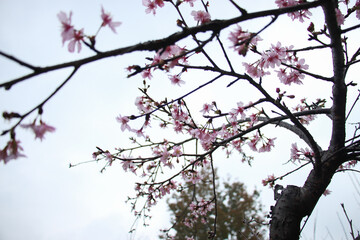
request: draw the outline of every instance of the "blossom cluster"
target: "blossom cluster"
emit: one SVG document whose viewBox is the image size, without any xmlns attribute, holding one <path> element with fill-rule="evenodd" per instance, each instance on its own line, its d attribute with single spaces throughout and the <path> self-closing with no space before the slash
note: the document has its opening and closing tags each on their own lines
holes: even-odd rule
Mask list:
<svg viewBox="0 0 360 240">
<path fill-rule="evenodd" d="M 291 146 L 291 153 L 290 157 L 291 161 L 295 162 L 296 161 L 307 161 L 312 160 L 312 159 L 314 155 L 313 151 L 307 148 L 298 148 L 297 144 L 295 143 L 294 142 Z"/>
<path fill-rule="evenodd" d="M 10 135 L 12 135 L 11 139 L 7 144 L 0 152 L 0 163 L 2 160 L 5 164 L 12 160 L 22 157 L 26 157 L 25 155 L 20 152 L 24 151 L 22 146 L 20 146 L 20 141 L 15 139 L 15 134 L 14 132 Z M 45 133 L 50 132 L 54 132 L 55 128 L 47 124 L 40 119 L 39 124 L 35 123 L 38 121 L 37 120 L 36 118 L 32 123 L 28 124 L 21 124 L 19 125 L 23 128 L 32 130 L 35 136 L 35 139 L 39 139 L 42 141 L 44 138 Z"/>
<path fill-rule="evenodd" d="M 72 53 L 77 47 L 77 51 L 80 52 L 82 48 L 82 44 L 85 40 L 84 29 L 76 30 L 72 24 L 72 12 L 70 11 L 69 15 L 62 11 L 57 14 L 57 16 L 62 26 L 61 36 L 62 38 L 62 43 L 65 44 L 65 42 L 69 41 L 68 46 L 68 51 Z M 102 27 L 108 26 L 115 34 L 116 32 L 116 27 L 120 26 L 121 22 L 114 22 L 110 13 L 105 12 L 104 8 L 102 6 L 101 11 L 101 16 L 102 22 L 99 29 Z M 89 36 L 88 39 L 90 40 L 92 47 L 94 47 L 96 34 L 95 36 Z"/>
<path fill-rule="evenodd" d="M 309 19 L 312 14 L 311 13 L 308 9 L 303 9 L 305 10 L 301 10 L 294 12 L 288 13 L 288 16 L 293 20 L 297 19 L 301 22 L 305 22 L 305 19 Z M 306 0 L 275 0 L 275 2 L 279 8 L 290 7 L 306 2 Z M 349 6 L 348 6 L 350 2 L 349 0 L 342 0 L 338 2 L 346 5 L 348 12 L 348 13 L 354 11 L 356 12 L 356 16 L 359 20 L 360 18 L 360 0 L 356 0 L 356 2 L 353 8 L 349 8 Z M 343 14 L 339 8 L 335 9 L 336 14 L 336 18 L 339 26 L 344 24 L 346 16 L 346 15 Z"/>
<path fill-rule="evenodd" d="M 310 67 L 305 63 L 305 59 L 297 57 L 292 50 L 293 46 L 287 47 L 283 47 L 280 42 L 277 42 L 276 46 L 272 44 L 270 49 L 258 54 L 262 55 L 260 59 L 251 64 L 243 63 L 246 71 L 249 75 L 255 78 L 260 78 L 266 75 L 270 74 L 269 68 L 276 69 L 275 71 L 281 83 L 286 85 L 297 84 L 302 84 L 302 80 L 305 78 L 305 74 L 303 72 Z"/>
<path fill-rule="evenodd" d="M 291 17 L 292 20 L 298 19 L 300 22 L 304 22 L 304 19 L 310 19 L 308 18 L 312 15 L 311 12 L 307 9 L 303 9 L 305 10 L 301 10 L 294 12 L 288 13 L 288 16 Z M 275 2 L 278 6 L 280 8 L 295 6 L 302 3 L 306 2 L 306 0 L 276 0 Z"/>
<path fill-rule="evenodd" d="M 208 214 L 208 213 L 212 211 L 215 206 L 215 204 L 211 201 L 206 201 L 203 199 L 199 200 L 201 201 L 194 201 L 190 204 L 189 208 L 190 212 L 190 216 L 184 219 L 184 225 L 190 228 L 192 228 L 194 223 L 199 219 L 200 219 L 202 223 L 206 223 L 208 221 L 206 217 Z"/>
</svg>

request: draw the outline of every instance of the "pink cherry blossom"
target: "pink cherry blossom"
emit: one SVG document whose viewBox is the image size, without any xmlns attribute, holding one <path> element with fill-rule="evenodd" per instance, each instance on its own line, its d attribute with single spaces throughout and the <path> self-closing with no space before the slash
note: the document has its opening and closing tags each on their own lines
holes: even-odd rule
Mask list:
<svg viewBox="0 0 360 240">
<path fill-rule="evenodd" d="M 108 161 L 110 166 L 111 166 L 113 161 L 114 161 L 112 154 L 108 151 L 107 151 L 103 154 L 105 155 L 105 159 Z"/>
<path fill-rule="evenodd" d="M 171 153 L 168 150 L 166 146 L 167 145 L 163 145 L 161 150 L 160 151 L 160 161 L 165 164 L 170 157 L 171 157 Z"/>
<path fill-rule="evenodd" d="M 323 193 L 324 196 L 326 196 L 330 194 L 332 192 L 328 189 L 326 189 Z"/>
<path fill-rule="evenodd" d="M 258 78 L 265 76 L 270 74 L 270 72 L 265 72 L 263 68 L 261 68 L 257 63 L 257 65 L 245 63 L 243 63 L 243 67 L 244 66 L 246 71 L 251 77 Z"/>
<path fill-rule="evenodd" d="M 121 22 L 115 22 L 112 20 L 112 16 L 108 13 L 105 12 L 103 6 L 101 9 L 101 17 L 103 21 L 102 24 L 103 27 L 108 26 L 109 26 L 110 29 L 115 33 L 116 33 L 116 29 L 115 28 L 121 25 Z"/>
<path fill-rule="evenodd" d="M 337 22 L 339 26 L 344 24 L 345 18 L 344 16 L 338 8 L 335 9 Z"/>
<path fill-rule="evenodd" d="M 268 67 L 275 68 L 275 66 L 280 66 L 281 64 L 281 59 L 278 53 L 274 51 L 269 51 L 262 54 L 263 66 L 265 68 L 270 68 Z"/>
<path fill-rule="evenodd" d="M 189 4 L 192 8 L 194 6 L 194 2 L 197 0 L 183 0 L 183 2 L 185 2 L 189 3 Z"/>
<path fill-rule="evenodd" d="M 169 78 L 172 84 L 180 86 L 186 82 L 182 80 L 181 80 L 179 75 L 172 75 L 170 76 L 169 77 Z"/>
<path fill-rule="evenodd" d="M 308 18 L 312 15 L 310 11 L 306 9 L 307 10 L 300 10 L 296 12 L 288 13 L 288 17 L 289 16 L 293 19 L 291 20 L 299 19 L 300 22 L 304 22 L 304 18 Z M 275 2 L 278 6 L 280 8 L 288 7 L 297 5 L 303 2 L 301 1 L 303 0 L 276 0 Z"/>
<path fill-rule="evenodd" d="M 155 2 L 150 0 L 142 0 L 143 5 L 146 7 L 147 7 L 145 11 L 147 14 L 152 12 L 155 16 L 156 12 L 156 10 L 157 6 Z"/>
<path fill-rule="evenodd" d="M 29 128 L 33 131 L 35 135 L 35 139 L 38 138 L 42 141 L 46 132 L 54 132 L 55 130 L 55 128 L 46 124 L 46 123 L 40 120 L 40 124 L 39 125 L 35 125 L 35 120 L 33 123 L 29 124 L 22 124 L 21 127 L 25 128 Z"/>
<path fill-rule="evenodd" d="M 131 130 L 130 126 L 128 125 L 129 119 L 128 117 L 119 115 L 120 116 L 116 117 L 116 119 L 121 125 L 121 130 L 123 131 L 127 130 Z"/>
<path fill-rule="evenodd" d="M 238 52 L 240 55 L 245 56 L 248 50 L 250 45 L 255 46 L 257 45 L 257 42 L 262 40 L 261 38 L 257 36 L 253 37 L 251 33 L 242 30 L 241 26 L 237 25 L 236 29 L 233 31 L 231 31 L 228 38 L 232 43 L 234 50 Z"/>
<path fill-rule="evenodd" d="M 164 4 L 163 0 L 155 0 L 155 4 L 160 7 L 163 7 L 164 5 Z"/>
<path fill-rule="evenodd" d="M 78 31 L 76 30 L 73 31 L 73 36 L 70 41 L 68 45 L 68 48 L 69 52 L 74 52 L 76 47 L 78 48 L 78 54 L 81 50 L 81 44 L 83 40 L 84 36 L 83 32 L 84 30 L 82 29 Z"/>
<path fill-rule="evenodd" d="M 74 28 L 72 24 L 71 26 L 71 21 L 72 13 L 70 10 L 69 17 L 67 17 L 66 13 L 61 11 L 61 12 L 57 14 L 57 16 L 62 25 L 62 30 L 61 35 L 63 44 L 67 41 L 72 39 L 74 35 Z"/>
<path fill-rule="evenodd" d="M 122 161 L 122 166 L 124 171 L 126 172 L 130 169 L 132 172 L 135 168 L 135 166 L 132 160 L 124 160 L 126 161 Z"/>
<path fill-rule="evenodd" d="M 268 142 L 263 143 L 263 146 L 259 148 L 261 149 L 257 150 L 260 152 L 270 152 L 272 147 L 274 147 L 274 140 L 277 138 L 271 138 L 266 141 Z"/>
<path fill-rule="evenodd" d="M 270 175 L 265 179 L 263 180 L 262 181 L 263 186 L 265 186 L 269 184 L 269 188 L 270 187 L 272 188 L 274 185 L 274 180 L 276 179 L 274 175 L 274 174 Z"/>
<path fill-rule="evenodd" d="M 174 129 L 176 133 L 182 133 L 182 131 L 184 127 L 184 125 L 179 121 L 175 120 L 174 123 Z"/>
<path fill-rule="evenodd" d="M 136 133 L 137 137 L 144 137 L 145 139 L 144 131 L 143 133 L 143 128 L 141 128 L 137 130 L 135 129 L 131 129 L 132 132 Z"/>
<path fill-rule="evenodd" d="M 257 144 L 261 139 L 258 133 L 256 133 L 251 139 L 249 143 L 248 141 L 248 144 L 251 150 L 256 151 L 258 151 L 257 148 L 256 144 L 257 146 Z"/>
<path fill-rule="evenodd" d="M 172 156 L 176 157 L 180 157 L 182 155 L 181 146 L 175 146 L 174 145 L 173 150 Z"/>
<path fill-rule="evenodd" d="M 213 104 L 205 104 L 204 103 L 203 108 L 200 112 L 202 112 L 204 114 L 209 113 L 212 109 L 214 106 Z"/>
<path fill-rule="evenodd" d="M 151 69 L 149 68 L 143 71 L 142 72 L 141 74 L 143 78 L 146 78 L 150 80 L 152 79 Z"/>
<path fill-rule="evenodd" d="M 200 10 L 198 11 L 192 11 L 191 14 L 194 18 L 196 22 L 197 21 L 201 23 L 199 24 L 203 24 L 207 22 L 211 21 L 211 17 L 209 13 L 208 13 L 204 11 Z"/>
<path fill-rule="evenodd" d="M 298 160 L 299 160 L 300 156 L 299 152 L 301 151 L 298 148 L 296 143 L 293 143 L 291 146 L 291 153 L 290 157 L 293 161 Z"/>
<path fill-rule="evenodd" d="M 23 151 L 23 149 L 20 145 L 20 141 L 15 141 L 17 140 L 13 139 L 9 141 L 8 141 L 7 145 L 0 151 L 0 163 L 2 160 L 5 164 L 11 160 L 16 159 L 20 157 L 26 157 L 26 156 L 19 152 L 22 151 Z"/>
<path fill-rule="evenodd" d="M 246 117 L 245 112 L 244 104 L 241 101 L 237 103 L 237 108 L 233 108 L 230 113 L 231 116 L 235 118 L 237 118 L 235 117 L 239 114 L 241 115 L 241 119 L 244 119 Z"/>
<path fill-rule="evenodd" d="M 177 45 L 172 45 L 168 46 L 164 49 L 159 50 L 158 53 L 159 55 L 160 53 L 160 58 L 165 60 L 166 59 L 173 57 L 180 54 L 184 49 L 185 48 L 182 48 Z"/>
<path fill-rule="evenodd" d="M 141 97 L 137 97 L 135 101 L 135 105 L 136 105 L 139 111 L 144 112 L 145 112 L 145 113 L 150 111 L 151 109 L 152 108 L 150 103 L 145 100 L 147 99 L 143 96 L 139 96 Z"/>
<path fill-rule="evenodd" d="M 360 18 L 360 0 L 357 0 L 355 4 L 356 14 L 356 16 L 359 20 Z"/>
</svg>

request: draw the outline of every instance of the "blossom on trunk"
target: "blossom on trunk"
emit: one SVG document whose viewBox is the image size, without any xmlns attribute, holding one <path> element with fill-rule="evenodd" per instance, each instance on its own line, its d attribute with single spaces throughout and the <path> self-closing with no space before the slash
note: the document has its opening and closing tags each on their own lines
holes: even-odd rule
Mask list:
<svg viewBox="0 0 360 240">
<path fill-rule="evenodd" d="M 337 22 L 339 26 L 344 24 L 345 18 L 344 16 L 338 8 L 335 9 Z"/>
</svg>

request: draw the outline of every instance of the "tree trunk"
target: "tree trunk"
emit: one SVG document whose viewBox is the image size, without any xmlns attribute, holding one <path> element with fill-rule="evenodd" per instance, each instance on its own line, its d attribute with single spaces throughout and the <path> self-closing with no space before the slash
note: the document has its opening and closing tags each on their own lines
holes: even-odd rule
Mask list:
<svg viewBox="0 0 360 240">
<path fill-rule="evenodd" d="M 344 57 L 341 36 L 341 30 L 337 23 L 335 10 L 338 4 L 338 0 L 329 0 L 322 3 L 323 10 L 331 44 L 333 67 L 333 87 L 332 98 L 333 104 L 331 113 L 332 121 L 332 134 L 328 151 L 324 152 L 320 159 L 314 159 L 314 168 L 310 173 L 303 187 L 292 186 L 290 185 L 283 189 L 281 193 L 278 193 L 276 188 L 275 195 L 276 204 L 272 208 L 270 228 L 270 240 L 299 240 L 301 219 L 306 216 L 310 216 L 322 194 L 325 191 L 337 169 L 346 160 L 346 155 L 344 151 L 345 142 L 346 102 L 347 88 L 344 80 L 345 76 Z"/>
<path fill-rule="evenodd" d="M 276 204 L 271 209 L 270 236 L 270 240 L 298 240 L 300 235 L 301 221 L 306 216 L 310 216 L 318 201 L 328 185 L 338 166 L 333 158 L 332 164 L 330 166 L 327 162 L 322 165 L 322 171 L 316 174 L 315 169 L 311 171 L 303 187 L 299 187 L 290 185 L 283 189 L 278 184 L 275 188 L 275 196 Z M 276 192 L 282 189 L 281 193 Z"/>
</svg>

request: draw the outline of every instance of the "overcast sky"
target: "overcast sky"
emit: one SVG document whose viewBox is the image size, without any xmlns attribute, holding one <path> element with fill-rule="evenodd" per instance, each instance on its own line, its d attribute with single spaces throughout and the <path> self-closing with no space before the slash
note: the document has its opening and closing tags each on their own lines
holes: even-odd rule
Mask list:
<svg viewBox="0 0 360 240">
<path fill-rule="evenodd" d="M 43 121 L 57 128 L 55 133 L 46 135 L 45 141 L 34 140 L 34 136 L 28 131 L 18 131 L 17 136 L 25 150 L 26 157 L 0 165 L 0 239 L 11 240 L 71 239 L 86 240 L 107 239 L 130 239 L 129 230 L 134 218 L 130 211 L 130 205 L 125 203 L 127 196 L 133 194 L 135 178 L 130 174 L 124 173 L 119 165 L 115 164 L 100 174 L 103 163 L 81 165 L 70 169 L 68 164 L 90 160 L 96 146 L 111 150 L 127 143 L 128 136 L 123 133 L 115 119 L 118 114 L 129 115 L 135 113 L 134 100 L 140 94 L 137 88 L 141 86 L 142 78 L 127 79 L 125 68 L 133 64 L 142 64 L 144 56 L 153 55 L 136 54 L 108 59 L 85 66 L 76 75 L 44 108 Z M 79 54 L 70 54 L 62 44 L 60 34 L 60 24 L 56 16 L 59 11 L 73 11 L 73 22 L 78 29 L 84 27 L 86 33 L 95 33 L 101 21 L 100 10 L 102 6 L 114 16 L 114 20 L 123 22 L 115 35 L 108 28 L 102 30 L 97 41 L 99 49 L 108 50 L 166 36 L 177 30 L 175 12 L 170 8 L 159 9 L 156 17 L 146 14 L 140 0 L 127 1 L 123 0 L 0 0 L 0 49 L 34 65 L 45 66 L 81 58 L 93 54 L 85 49 Z M 329 188 L 332 192 L 329 196 L 321 198 L 304 230 L 303 239 L 312 239 L 315 231 L 317 239 L 332 239 L 346 239 L 339 217 L 344 224 L 345 232 L 349 230 L 339 204 L 344 202 L 349 214 L 354 217 L 354 227 L 360 231 L 360 222 L 356 217 L 360 212 L 360 194 L 354 190 L 352 182 L 360 179 L 352 174 L 341 174 L 336 176 Z M 282 167 L 290 155 L 290 144 L 297 140 L 294 136 L 284 137 L 282 130 L 276 129 L 268 132 L 277 136 L 277 148 L 271 154 L 257 155 L 252 168 L 240 163 L 235 154 L 229 159 L 218 153 L 217 165 L 222 178 L 229 176 L 245 183 L 250 191 L 255 188 L 261 191 L 262 200 L 267 210 L 272 203 L 272 190 L 261 186 L 261 180 L 273 173 L 280 175 L 295 166 Z M 15 86 L 9 91 L 0 90 L 0 110 L 26 112 L 40 102 L 68 76 L 70 69 L 47 74 Z M 285 35 L 284 43 L 302 46 L 307 44 L 300 41 L 308 38 L 295 30 L 303 26 L 284 17 L 275 27 L 263 33 L 262 38 L 270 43 L 276 43 L 280 34 Z M 225 89 L 226 84 L 220 83 L 190 98 L 196 103 L 194 108 L 200 110 L 203 101 L 211 101 L 215 98 L 220 102 L 226 102 L 233 97 L 234 102 L 251 97 L 251 93 L 239 97 L 237 88 Z M 169 226 L 165 202 L 155 207 L 152 221 L 147 229 L 140 227 L 134 239 L 157 239 L 158 229 Z M 165 93 L 174 98 L 200 84 L 188 80 L 183 88 L 174 87 L 166 77 L 153 80 L 152 93 L 161 98 Z M 0 82 L 6 81 L 26 73 L 25 69 L 0 57 Z M 210 10 L 213 18 L 226 18 L 237 13 L 226 0 L 214 0 Z M 329 139 L 329 122 L 323 117 L 309 127 L 315 132 L 317 141 L 325 148 Z M 295 89 L 299 99 L 302 93 L 312 94 L 316 97 L 325 97 L 330 87 L 315 83 Z M 328 72 L 331 64 L 325 60 L 328 53 L 322 52 L 308 60 L 312 70 L 322 73 Z M 305 172 L 300 172 L 280 182 L 284 184 L 302 185 L 306 177 Z M 249 6 L 249 11 L 270 6 L 274 7 L 273 1 L 259 0 Z M 262 19 L 253 24 L 247 23 L 243 26 L 258 31 L 267 20 Z M 0 120 L 0 131 L 11 126 L 7 121 Z M 7 144 L 7 137 L 1 137 L 0 148 Z M 351 120 L 359 119 L 359 112 L 354 112 Z M 315 19 L 321 19 L 321 13 L 314 11 Z M 293 24 L 293 28 L 283 33 L 288 24 Z M 203 75 L 192 75 L 201 82 Z M 349 95 L 349 103 L 357 96 Z M 25 123 L 35 119 L 33 114 Z M 358 42 L 358 32 L 353 34 Z"/>
</svg>

